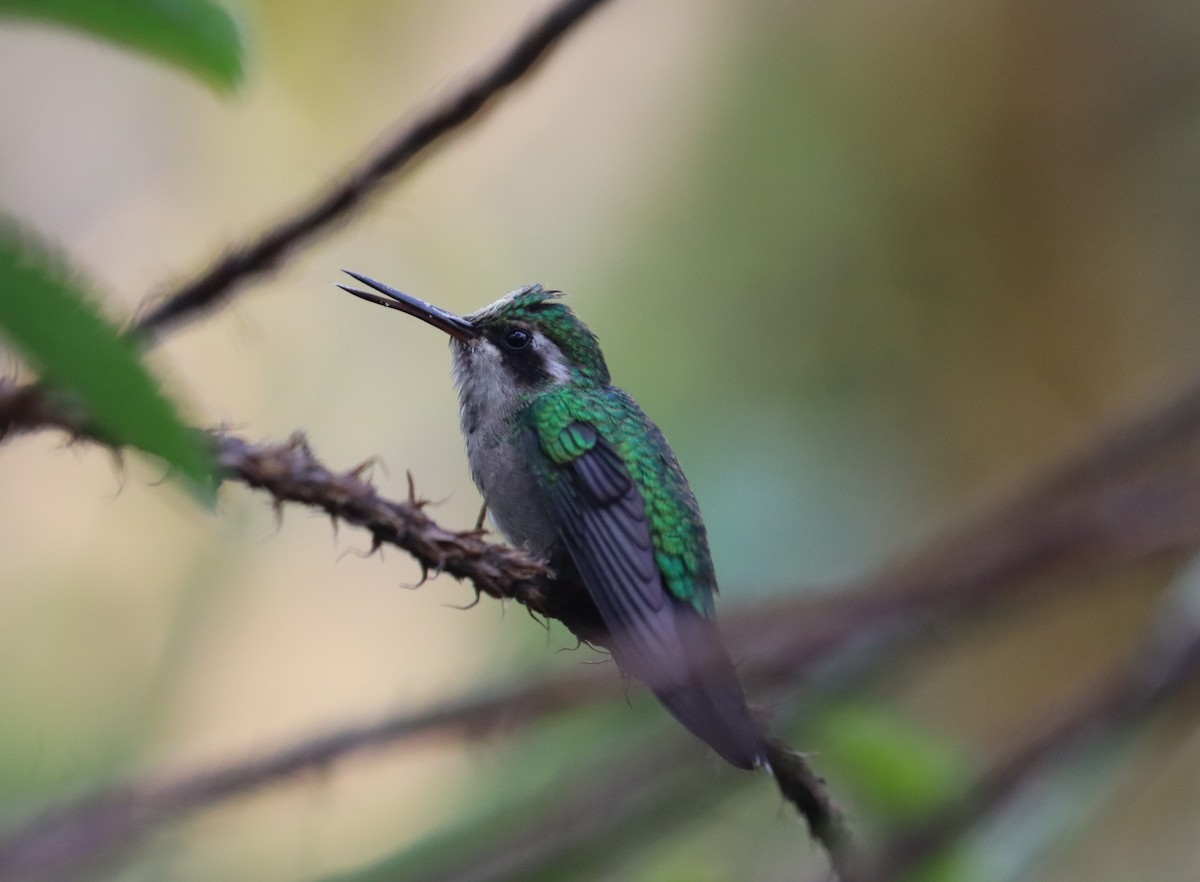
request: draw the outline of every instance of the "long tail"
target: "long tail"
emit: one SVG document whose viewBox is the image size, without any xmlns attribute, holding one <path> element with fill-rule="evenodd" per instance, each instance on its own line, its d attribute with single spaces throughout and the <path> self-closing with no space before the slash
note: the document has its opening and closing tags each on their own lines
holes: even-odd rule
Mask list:
<svg viewBox="0 0 1200 882">
<path fill-rule="evenodd" d="M 676 612 L 676 624 L 681 646 L 687 658 L 686 677 L 683 683 L 653 682 L 647 683 L 662 703 L 687 729 L 710 745 L 716 753 L 732 765 L 747 770 L 768 764 L 767 740 L 762 727 L 750 711 L 732 663 L 724 650 L 715 624 L 689 607 L 680 606 Z"/>
</svg>

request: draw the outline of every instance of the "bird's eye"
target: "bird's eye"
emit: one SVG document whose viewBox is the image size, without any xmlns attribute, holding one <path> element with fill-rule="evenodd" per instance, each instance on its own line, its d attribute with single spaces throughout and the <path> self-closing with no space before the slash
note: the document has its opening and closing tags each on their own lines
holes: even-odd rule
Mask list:
<svg viewBox="0 0 1200 882">
<path fill-rule="evenodd" d="M 510 349 L 517 350 L 522 349 L 528 346 L 532 339 L 532 335 L 528 330 L 521 328 L 512 328 L 504 333 L 504 342 Z"/>
</svg>

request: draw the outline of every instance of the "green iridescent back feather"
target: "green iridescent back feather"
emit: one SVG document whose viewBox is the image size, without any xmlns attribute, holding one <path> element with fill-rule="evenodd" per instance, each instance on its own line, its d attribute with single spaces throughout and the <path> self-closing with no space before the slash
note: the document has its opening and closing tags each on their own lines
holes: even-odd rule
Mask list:
<svg viewBox="0 0 1200 882">
<path fill-rule="evenodd" d="M 536 431 L 547 460 L 535 466 L 544 470 L 543 479 L 554 481 L 571 461 L 587 452 L 596 440 L 571 429 L 573 424 L 586 423 L 619 454 L 643 497 L 657 564 L 666 587 L 672 595 L 708 616 L 712 616 L 715 579 L 705 529 L 696 500 L 675 458 L 660 430 L 648 419 L 633 399 L 620 388 L 572 382 L 535 396 L 522 413 L 526 426 Z"/>
</svg>

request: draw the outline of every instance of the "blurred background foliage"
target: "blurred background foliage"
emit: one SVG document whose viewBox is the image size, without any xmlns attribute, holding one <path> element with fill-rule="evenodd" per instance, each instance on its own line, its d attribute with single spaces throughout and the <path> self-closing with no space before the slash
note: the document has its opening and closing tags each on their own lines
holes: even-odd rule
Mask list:
<svg viewBox="0 0 1200 882">
<path fill-rule="evenodd" d="M 303 428 L 323 461 L 343 469 L 378 453 L 377 484 L 403 497 L 407 469 L 443 524 L 469 527 L 480 505 L 465 468 L 444 340 L 420 326 L 355 303 L 328 284 L 347 266 L 461 312 L 532 280 L 563 288 L 602 341 L 613 372 L 667 431 L 705 510 L 727 611 L 866 574 L 1018 489 L 1123 416 L 1142 411 L 1194 377 L 1200 317 L 1200 5 L 1012 0 L 829 3 L 627 0 L 604 9 L 490 117 L 442 147 L 361 214 L 218 315 L 180 331 L 147 359 L 189 421 L 275 441 Z M 6 442 L 0 462 L 0 824 L 109 781 L 224 762 L 335 727 L 593 659 L 564 635 L 490 602 L 460 613 L 471 592 L 445 579 L 412 592 L 418 569 L 398 552 L 363 561 L 364 537 L 293 510 L 277 530 L 264 498 L 227 486 L 214 516 L 159 479 L 162 469 L 135 456 L 119 471 L 105 452 L 43 433 Z M 237 240 L 289 212 L 416 104 L 449 88 L 540 8 L 527 0 L 348 0 L 339 4 L 229 0 L 249 47 L 243 85 L 231 96 L 142 56 L 45 23 L 0 19 L 0 205 L 64 249 L 115 322 Z M 372 756 L 194 817 L 94 875 L 119 880 L 406 878 L 550 806 L 578 770 L 621 755 L 671 723 L 636 689 L 629 700 L 471 743 L 450 740 Z M 923 651 L 797 731 L 868 831 L 919 816 L 1113 666 L 1130 647 L 1176 567 L 1167 562 L 1062 589 L 929 639 Z M 946 857 L 923 879 L 1182 880 L 1200 876 L 1200 729 L 1181 711 L 1123 747 L 1064 771 L 1057 794 Z M 763 780 L 733 775 L 680 741 L 704 798 L 659 806 L 647 824 L 548 869 L 546 878 L 789 879 L 822 860 Z"/>
</svg>

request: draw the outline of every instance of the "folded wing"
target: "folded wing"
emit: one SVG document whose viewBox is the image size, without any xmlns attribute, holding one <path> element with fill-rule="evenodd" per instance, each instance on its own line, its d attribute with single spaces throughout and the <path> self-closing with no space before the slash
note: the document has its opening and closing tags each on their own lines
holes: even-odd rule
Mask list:
<svg viewBox="0 0 1200 882">
<path fill-rule="evenodd" d="M 714 624 L 690 604 L 677 600 L 666 590 L 657 562 L 644 498 L 617 452 L 588 423 L 576 422 L 567 427 L 574 450 L 584 450 L 568 462 L 554 467 L 540 477 L 540 484 L 569 554 L 612 636 L 614 656 L 624 671 L 647 684 L 678 720 L 733 765 L 750 769 L 762 760 L 762 741 Z"/>
</svg>

